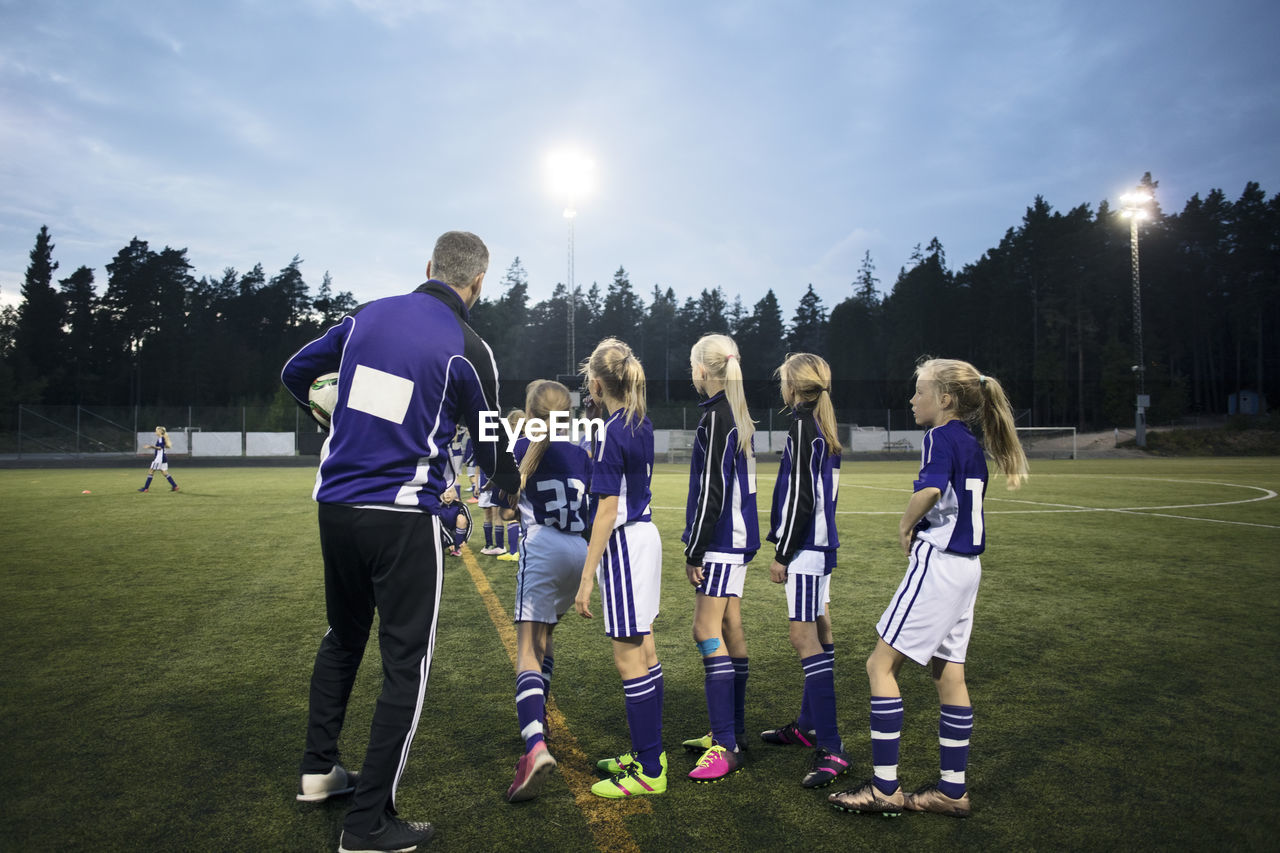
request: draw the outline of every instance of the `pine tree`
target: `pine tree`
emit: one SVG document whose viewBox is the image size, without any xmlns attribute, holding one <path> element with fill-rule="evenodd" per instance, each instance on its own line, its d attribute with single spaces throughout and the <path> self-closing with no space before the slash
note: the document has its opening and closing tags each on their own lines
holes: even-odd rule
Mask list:
<svg viewBox="0 0 1280 853">
<path fill-rule="evenodd" d="M 30 253 L 30 261 L 21 290 L 23 299 L 18 308 L 12 351 L 10 358 L 18 387 L 28 401 L 56 402 L 46 399 L 46 388 L 56 389 L 65 359 L 63 323 L 65 308 L 61 294 L 52 286 L 53 274 L 59 265 L 52 259 L 53 245 L 47 226 L 42 226 L 37 235 L 35 246 Z"/>
<path fill-rule="evenodd" d="M 817 354 L 825 357 L 827 353 L 826 341 L 827 315 L 821 299 L 814 290 L 813 285 L 809 283 L 807 290 L 800 300 L 793 318 L 787 340 L 789 349 L 793 352 L 807 352 Z"/>
<path fill-rule="evenodd" d="M 643 303 L 632 287 L 626 270 L 620 266 L 608 288 L 601 310 L 598 329 L 601 337 L 614 336 L 628 343 L 638 352 L 641 348 L 638 341 L 642 329 Z"/>
<path fill-rule="evenodd" d="M 738 333 L 737 343 L 742 354 L 744 377 L 755 379 L 766 379 L 772 377 L 773 372 L 784 360 L 787 350 L 787 340 L 780 304 L 771 288 L 753 307 L 752 311 L 745 319 Z"/>
<path fill-rule="evenodd" d="M 94 272 L 90 267 L 81 266 L 67 278 L 60 281 L 60 287 L 67 309 L 67 378 L 64 399 L 77 403 L 92 402 L 90 390 L 96 386 L 96 372 L 93 354 L 95 339 L 95 316 L 97 300 L 94 290 Z"/>
</svg>

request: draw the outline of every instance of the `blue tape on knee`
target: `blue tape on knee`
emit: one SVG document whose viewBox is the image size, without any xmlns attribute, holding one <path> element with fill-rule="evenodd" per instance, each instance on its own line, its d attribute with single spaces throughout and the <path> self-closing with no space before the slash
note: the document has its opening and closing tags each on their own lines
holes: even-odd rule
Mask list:
<svg viewBox="0 0 1280 853">
<path fill-rule="evenodd" d="M 711 638 L 704 640 L 697 640 L 696 644 L 699 649 L 702 656 L 705 657 L 710 655 L 718 649 L 721 643 L 720 638 Z"/>
</svg>

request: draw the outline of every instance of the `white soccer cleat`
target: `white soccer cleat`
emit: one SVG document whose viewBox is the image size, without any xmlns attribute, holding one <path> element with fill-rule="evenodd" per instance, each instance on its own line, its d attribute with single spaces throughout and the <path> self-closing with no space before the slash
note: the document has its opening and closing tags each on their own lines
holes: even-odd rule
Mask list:
<svg viewBox="0 0 1280 853">
<path fill-rule="evenodd" d="M 325 801 L 330 797 L 348 794 L 354 791 L 358 778 L 358 773 L 349 773 L 340 764 L 336 764 L 328 773 L 301 774 L 297 797 L 297 801 L 316 803 Z"/>
</svg>

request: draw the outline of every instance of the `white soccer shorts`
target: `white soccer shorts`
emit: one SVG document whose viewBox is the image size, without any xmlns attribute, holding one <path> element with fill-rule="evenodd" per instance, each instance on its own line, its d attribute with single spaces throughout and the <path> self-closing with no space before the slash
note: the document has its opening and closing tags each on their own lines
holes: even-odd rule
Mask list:
<svg viewBox="0 0 1280 853">
<path fill-rule="evenodd" d="M 534 525 L 526 531 L 521 547 L 516 582 L 514 621 L 556 624 L 561 616 L 573 605 L 579 586 L 589 544 L 580 535 L 567 533 L 545 525 Z"/>
<path fill-rule="evenodd" d="M 660 536 L 653 522 L 631 522 L 615 529 L 611 534 L 604 556 L 596 571 L 597 582 L 600 588 L 606 635 L 615 638 L 642 636 L 650 633 L 653 620 L 657 617 L 660 605 L 662 548 Z"/>
<path fill-rule="evenodd" d="M 981 577 L 981 564 L 978 556 L 948 553 L 918 538 L 913 545 L 908 570 L 894 597 L 877 624 L 877 633 L 892 648 L 919 664 L 926 665 L 935 657 L 948 662 L 964 664 L 971 634 L 975 603 Z"/>
<path fill-rule="evenodd" d="M 802 550 L 796 554 L 789 566 L 785 587 L 789 621 L 815 622 L 818 616 L 825 615 L 830 601 L 830 575 L 825 570 L 826 553 L 820 551 Z"/>
</svg>

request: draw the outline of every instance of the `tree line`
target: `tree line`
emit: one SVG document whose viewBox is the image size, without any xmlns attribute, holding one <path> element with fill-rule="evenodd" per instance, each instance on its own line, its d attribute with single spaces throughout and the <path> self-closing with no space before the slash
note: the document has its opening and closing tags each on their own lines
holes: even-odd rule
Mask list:
<svg viewBox="0 0 1280 853">
<path fill-rule="evenodd" d="M 687 354 L 704 332 L 729 332 L 740 345 L 750 401 L 761 407 L 777 402 L 771 374 L 789 351 L 817 351 L 832 364 L 836 406 L 847 411 L 903 409 L 916 359 L 925 354 L 965 358 L 1004 383 L 1029 424 L 1101 427 L 1131 423 L 1139 379 L 1152 400 L 1151 422 L 1167 421 L 1188 413 L 1223 413 L 1232 394 L 1246 389 L 1280 397 L 1277 322 L 1280 318 L 1280 195 L 1269 197 L 1252 181 L 1233 202 L 1219 189 L 1193 196 L 1179 213 L 1165 214 L 1154 201 L 1140 232 L 1141 364 L 1135 323 L 1129 221 L 1106 201 L 1057 212 L 1039 195 L 995 247 L 959 270 L 951 269 L 938 239 L 915 249 L 886 292 L 868 251 L 843 298 L 828 308 L 811 284 L 782 294 L 794 306 L 788 314 L 774 289 L 749 306 L 717 285 L 681 295 L 672 287 L 636 288 L 621 265 L 606 286 L 578 287 L 573 300 L 562 282 L 542 301 L 532 301 L 527 273 L 516 257 L 472 311 L 472 325 L 491 343 L 511 404 L 527 380 L 569 372 L 568 314 L 573 304 L 576 357 L 582 360 L 599 339 L 610 334 L 630 342 L 646 368 L 651 406 L 692 401 Z M 351 291 L 336 291 L 327 272 L 313 296 L 296 258 L 269 279 L 260 264 L 244 274 L 227 267 L 219 277 L 196 277 L 183 249 L 153 249 L 136 237 L 106 265 L 107 284 L 99 295 L 91 267 L 56 280 L 53 236 L 40 228 L 17 304 L 0 313 L 0 412 L 21 403 L 104 405 L 263 405 L 279 398 L 278 368 L 290 354 L 358 305 Z M 1159 185 L 1147 174 L 1141 185 L 1153 194 Z"/>
</svg>

